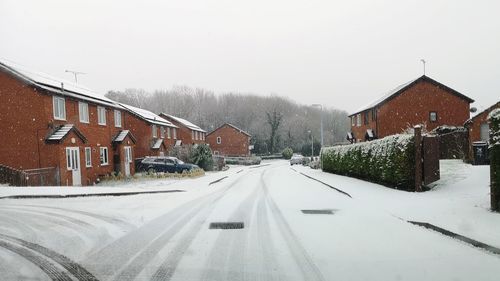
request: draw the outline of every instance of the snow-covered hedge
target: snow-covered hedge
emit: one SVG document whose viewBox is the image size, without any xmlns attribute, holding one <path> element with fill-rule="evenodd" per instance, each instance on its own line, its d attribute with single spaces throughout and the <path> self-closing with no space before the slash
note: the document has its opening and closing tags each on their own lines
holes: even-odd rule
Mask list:
<svg viewBox="0 0 500 281">
<path fill-rule="evenodd" d="M 490 184 L 491 192 L 491 206 L 492 210 L 496 211 L 500 211 L 500 109 L 494 109 L 488 116 L 490 124 L 490 153 L 489 151 L 490 159 L 490 170 L 491 186 Z"/>
<path fill-rule="evenodd" d="M 399 189 L 414 190 L 415 164 L 415 152 L 414 135 L 404 135 L 395 135 L 372 141 L 360 143 L 323 148 L 321 152 L 321 159 L 323 171 L 360 178 L 366 180 L 382 184 Z"/>
</svg>

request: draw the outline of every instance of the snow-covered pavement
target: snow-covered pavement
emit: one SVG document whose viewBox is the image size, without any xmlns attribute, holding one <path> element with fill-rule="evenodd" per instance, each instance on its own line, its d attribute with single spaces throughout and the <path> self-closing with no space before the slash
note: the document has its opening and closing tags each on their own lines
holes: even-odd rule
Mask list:
<svg viewBox="0 0 500 281">
<path fill-rule="evenodd" d="M 469 172 L 470 168 L 452 162 L 443 164 L 443 179 L 435 190 L 421 194 L 396 191 L 374 184 L 296 166 L 292 170 L 287 161 L 272 161 L 271 165 L 258 167 L 238 167 L 222 173 L 213 173 L 199 179 L 152 181 L 153 188 L 182 190 L 186 192 L 115 197 L 89 197 L 58 199 L 0 199 L 0 274 L 2 280 L 287 280 L 496 280 L 500 273 L 500 256 L 496 255 L 407 222 L 405 220 L 427 221 L 499 248 L 500 215 L 487 212 L 483 196 L 485 187 L 480 186 L 480 192 L 472 191 L 469 185 L 483 182 L 484 170 Z M 244 222 L 244 229 L 209 229 L 211 222 Z M 321 180 L 351 194 L 351 198 L 305 176 L 301 172 Z M 145 180 L 134 189 L 151 190 Z M 460 180 L 455 174 L 460 167 L 467 171 Z M 321 210 L 324 214 L 305 214 L 301 210 Z M 209 185 L 213 180 L 226 177 L 219 182 Z M 131 186 L 117 186 L 109 188 L 128 188 Z"/>
</svg>

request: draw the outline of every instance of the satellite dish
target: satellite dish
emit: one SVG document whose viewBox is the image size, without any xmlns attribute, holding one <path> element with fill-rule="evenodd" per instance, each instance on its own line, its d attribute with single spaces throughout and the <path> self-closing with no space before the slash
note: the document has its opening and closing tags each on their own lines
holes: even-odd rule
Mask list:
<svg viewBox="0 0 500 281">
<path fill-rule="evenodd" d="M 470 110 L 471 113 L 475 113 L 477 110 L 477 108 L 475 107 L 471 107 Z"/>
</svg>

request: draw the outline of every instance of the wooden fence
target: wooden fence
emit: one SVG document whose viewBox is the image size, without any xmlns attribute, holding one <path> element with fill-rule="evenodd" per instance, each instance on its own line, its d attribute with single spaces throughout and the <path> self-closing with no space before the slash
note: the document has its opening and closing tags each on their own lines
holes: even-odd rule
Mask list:
<svg viewBox="0 0 500 281">
<path fill-rule="evenodd" d="M 7 166 L 0 164 L 0 184 L 8 184 L 12 186 L 56 186 L 60 185 L 59 169 L 56 167 L 43 168 L 35 169 L 24 170 L 20 170 Z"/>
</svg>

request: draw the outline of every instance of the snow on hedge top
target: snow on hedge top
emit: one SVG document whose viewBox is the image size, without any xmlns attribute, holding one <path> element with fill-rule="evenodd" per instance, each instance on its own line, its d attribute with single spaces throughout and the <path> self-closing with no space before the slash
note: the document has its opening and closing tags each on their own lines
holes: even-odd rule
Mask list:
<svg viewBox="0 0 500 281">
<path fill-rule="evenodd" d="M 176 121 L 189 128 L 193 130 L 203 132 L 207 132 L 198 126 L 192 123 L 185 119 L 168 114 L 164 113 L 160 113 Z"/>
<path fill-rule="evenodd" d="M 50 92 L 73 97 L 89 101 L 114 107 L 118 107 L 115 102 L 101 94 L 93 91 L 87 87 L 62 79 L 51 76 L 45 73 L 32 70 L 24 66 L 8 60 L 0 58 L 0 67 L 5 69 L 16 76 Z"/>
<path fill-rule="evenodd" d="M 500 145 L 500 108 L 495 109 L 489 113 L 488 118 L 489 119 L 491 123 L 495 123 L 490 126 L 490 147 Z"/>
<path fill-rule="evenodd" d="M 161 117 L 150 111 L 132 106 L 126 104 L 120 103 L 121 106 L 131 112 L 148 122 L 156 125 L 172 127 L 178 128 L 177 127 L 167 120 Z"/>
<path fill-rule="evenodd" d="M 488 119 L 493 120 L 500 120 L 500 108 L 497 108 L 493 110 L 488 114 Z"/>
<path fill-rule="evenodd" d="M 364 142 L 346 145 L 342 145 L 330 147 L 326 147 L 321 149 L 321 153 L 326 155 L 334 153 L 340 156 L 344 156 L 346 154 L 351 151 L 359 148 L 364 153 L 370 152 L 374 156 L 386 156 L 395 149 L 398 149 L 402 151 L 407 147 L 407 145 L 413 141 L 414 135 L 410 134 L 399 134 L 390 136 L 380 139 L 367 142 Z"/>
</svg>

